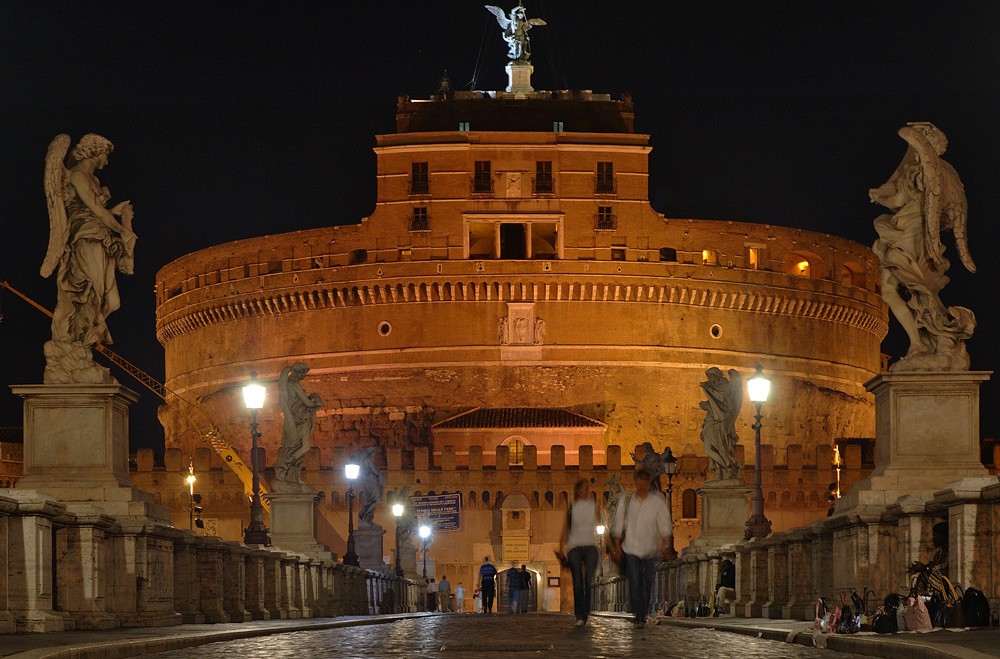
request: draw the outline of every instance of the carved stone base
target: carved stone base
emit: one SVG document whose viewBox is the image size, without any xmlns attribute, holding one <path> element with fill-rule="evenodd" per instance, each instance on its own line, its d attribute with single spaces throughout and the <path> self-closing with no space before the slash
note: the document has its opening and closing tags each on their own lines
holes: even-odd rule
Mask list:
<svg viewBox="0 0 1000 659">
<path fill-rule="evenodd" d="M 733 479 L 726 481 L 707 481 L 698 491 L 702 501 L 702 534 L 683 553 L 700 552 L 739 542 L 744 539 L 746 524 L 749 512 L 748 496 L 751 489 L 742 484 L 740 480 Z"/>
<path fill-rule="evenodd" d="M 981 462 L 979 440 L 979 386 L 988 379 L 992 372 L 951 371 L 947 372 L 924 372 L 882 373 L 866 383 L 865 387 L 876 396 L 876 467 L 870 476 L 853 485 L 849 493 L 837 501 L 835 516 L 884 507 L 905 495 L 930 494 L 943 488 L 947 483 L 964 478 L 986 477 L 988 473 Z"/>
<path fill-rule="evenodd" d="M 355 548 L 359 561 L 359 568 L 383 571 L 388 569 L 383 560 L 383 537 L 385 530 L 377 524 L 361 521 L 358 527 L 354 532 Z"/>
<path fill-rule="evenodd" d="M 270 504 L 271 541 L 274 547 L 306 554 L 313 557 L 331 559 L 330 548 L 317 541 L 317 502 L 320 496 L 315 492 L 310 493 L 271 493 L 262 495 Z"/>
<path fill-rule="evenodd" d="M 510 62 L 504 67 L 508 75 L 508 85 L 505 92 L 534 92 L 530 79 L 534 67 L 526 62 Z"/>
<path fill-rule="evenodd" d="M 101 509 L 106 515 L 140 517 L 170 525 L 169 508 L 155 504 L 153 495 L 135 488 L 129 480 L 128 459 L 129 444 L 127 407 L 138 400 L 138 394 L 118 384 L 53 384 L 49 385 L 13 385 L 10 390 L 24 398 L 24 476 L 15 484 L 18 489 L 42 491 L 65 503 L 87 503 Z"/>
</svg>

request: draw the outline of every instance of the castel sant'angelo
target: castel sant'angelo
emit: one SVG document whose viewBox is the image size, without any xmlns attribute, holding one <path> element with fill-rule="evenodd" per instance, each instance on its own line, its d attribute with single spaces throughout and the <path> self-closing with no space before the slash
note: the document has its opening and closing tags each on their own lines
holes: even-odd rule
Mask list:
<svg viewBox="0 0 1000 659">
<path fill-rule="evenodd" d="M 515 532 L 528 537 L 531 569 L 558 576 L 555 548 L 574 481 L 588 477 L 600 497 L 615 470 L 634 468 L 629 454 L 646 441 L 659 451 L 669 446 L 681 462 L 672 483 L 676 549 L 699 536 L 701 505 L 695 492 L 711 473 L 700 442 L 704 372 L 712 366 L 749 376 L 759 363 L 773 380 L 771 397 L 763 408 L 765 508 L 777 531 L 825 516 L 837 440 L 874 436 L 874 404 L 862 384 L 880 372 L 880 344 L 887 331 L 887 311 L 878 291 L 877 259 L 867 247 L 835 236 L 763 224 L 666 217 L 648 203 L 649 136 L 633 132 L 633 100 L 588 91 L 532 91 L 529 72 L 511 76 L 508 91 L 452 91 L 446 82 L 427 101 L 398 97 L 395 134 L 376 135 L 378 194 L 374 211 L 359 223 L 238 240 L 191 253 L 163 267 L 157 275 L 157 336 L 165 349 L 167 390 L 194 401 L 242 456 L 249 454 L 249 418 L 239 391 L 254 370 L 269 388 L 260 416 L 267 480 L 283 434 L 276 379 L 284 366 L 303 361 L 311 368 L 302 385 L 323 399 L 303 476 L 321 495 L 321 540 L 343 554 L 347 526 L 346 481 L 341 467 L 349 454 L 372 445 L 387 476 L 386 497 L 408 485 L 412 494 L 462 493 L 461 530 L 435 535 L 430 551 L 438 575 L 469 586 L 484 554 L 504 563 L 502 537 Z M 187 466 L 192 455 L 208 519 L 225 539 L 237 540 L 248 515 L 241 483 L 210 450 L 185 404 L 169 396 L 159 415 L 166 432 L 166 473 L 140 458 L 135 483 L 171 507 L 176 525 L 188 526 Z M 737 422 L 746 480 L 752 482 L 753 405 L 746 401 Z M 387 530 L 383 553 L 391 555 L 393 519 L 384 498 L 375 518 Z M 859 453 L 846 455 L 851 480 L 861 477 Z"/>
</svg>

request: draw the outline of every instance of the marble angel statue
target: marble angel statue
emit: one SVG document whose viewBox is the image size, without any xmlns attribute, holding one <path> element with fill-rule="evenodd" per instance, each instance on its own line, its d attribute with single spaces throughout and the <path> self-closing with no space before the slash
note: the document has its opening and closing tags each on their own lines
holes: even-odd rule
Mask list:
<svg viewBox="0 0 1000 659">
<path fill-rule="evenodd" d="M 374 461 L 374 457 L 377 451 L 376 447 L 372 446 L 361 450 L 354 457 L 360 467 L 360 487 L 363 493 L 361 505 L 359 511 L 359 527 L 362 522 L 366 522 L 370 525 L 374 525 L 374 512 L 383 495 L 386 477 L 378 468 Z"/>
<path fill-rule="evenodd" d="M 275 491 L 286 493 L 313 492 L 312 488 L 301 479 L 301 470 L 305 455 L 312 448 L 311 439 L 315 426 L 317 409 L 322 407 L 322 401 L 317 393 L 307 394 L 300 383 L 309 370 L 308 365 L 299 362 L 283 368 L 279 376 L 279 403 L 284 416 L 282 431 L 282 444 L 274 466 L 275 475 L 272 486 Z"/>
<path fill-rule="evenodd" d="M 968 370 L 970 364 L 965 342 L 975 330 L 976 320 L 972 311 L 963 307 L 945 307 L 937 295 L 949 280 L 945 273 L 949 268 L 940 235 L 945 230 L 952 230 L 960 260 L 971 273 L 977 271 L 967 244 L 967 203 L 963 185 L 953 167 L 940 157 L 946 150 L 947 138 L 931 123 L 911 123 L 897 132 L 910 145 L 900 164 L 888 182 L 869 192 L 870 200 L 893 211 L 875 218 L 874 225 L 879 237 L 871 248 L 878 257 L 882 280 L 881 293 L 895 316 L 907 333 L 910 343 L 907 355 L 889 369 L 895 371 L 935 371 Z"/>
<path fill-rule="evenodd" d="M 495 16 L 503 32 L 503 38 L 508 45 L 508 58 L 512 61 L 527 62 L 530 58 L 530 40 L 527 32 L 533 27 L 546 25 L 545 21 L 537 18 L 527 19 L 524 7 L 520 4 L 511 10 L 508 17 L 501 8 L 489 4 L 484 7 Z"/>
<path fill-rule="evenodd" d="M 741 479 L 740 472 L 741 466 L 735 455 L 735 447 L 739 439 L 734 425 L 741 409 L 743 397 L 743 381 L 738 371 L 730 368 L 728 380 L 719 368 L 711 367 L 706 372 L 707 380 L 699 384 L 707 396 L 707 400 L 700 403 L 699 407 L 706 411 L 701 434 L 705 453 L 710 459 L 714 476 L 711 480 L 720 480 Z"/>
<path fill-rule="evenodd" d="M 662 454 L 657 453 L 653 448 L 651 442 L 644 442 L 642 445 L 646 453 L 640 463 L 643 470 L 650 474 L 652 489 L 662 492 L 661 478 L 665 471 L 665 461 L 672 457 L 672 451 L 668 445 Z M 630 452 L 631 457 L 635 462 L 636 458 L 635 453 Z"/>
<path fill-rule="evenodd" d="M 45 162 L 44 183 L 50 223 L 50 234 L 47 252 L 40 270 L 44 278 L 56 272 L 57 300 L 52 322 L 52 338 L 44 346 L 46 361 L 44 382 L 50 384 L 88 383 L 99 384 L 114 382 L 108 370 L 93 362 L 92 347 L 113 342 L 107 326 L 107 317 L 121 306 L 115 275 L 116 270 L 126 274 L 133 273 L 136 236 L 132 229 L 133 208 L 128 200 L 107 208 L 111 196 L 108 188 L 102 187 L 95 173 L 107 164 L 114 144 L 100 135 L 88 134 L 70 151 L 71 138 L 63 133 L 50 142 Z"/>
</svg>

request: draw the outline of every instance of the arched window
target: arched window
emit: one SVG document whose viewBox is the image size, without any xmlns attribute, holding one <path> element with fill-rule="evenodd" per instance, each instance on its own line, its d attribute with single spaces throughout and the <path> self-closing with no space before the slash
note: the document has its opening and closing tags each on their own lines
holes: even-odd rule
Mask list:
<svg viewBox="0 0 1000 659">
<path fill-rule="evenodd" d="M 512 436 L 505 439 L 501 444 L 509 447 L 509 464 L 515 465 L 518 464 L 522 464 L 524 459 L 524 448 L 526 444 L 525 438 L 520 436 Z"/>
<path fill-rule="evenodd" d="M 682 496 L 682 519 L 693 519 L 697 518 L 697 494 L 695 490 L 690 488 L 683 491 Z"/>
<path fill-rule="evenodd" d="M 673 248 L 668 247 L 664 247 L 659 249 L 659 255 L 660 261 L 671 262 L 677 262 L 677 250 Z"/>
<path fill-rule="evenodd" d="M 864 286 L 864 266 L 856 262 L 848 262 L 841 265 L 839 275 L 839 279 L 840 283 L 846 286 L 853 286 L 860 287 Z"/>
<path fill-rule="evenodd" d="M 718 265 L 719 261 L 718 252 L 714 250 L 704 249 L 702 252 L 702 265 Z"/>
<path fill-rule="evenodd" d="M 806 252 L 790 252 L 785 255 L 784 264 L 784 270 L 786 274 L 808 277 L 823 277 L 823 265 L 821 260 L 818 255 Z"/>
</svg>

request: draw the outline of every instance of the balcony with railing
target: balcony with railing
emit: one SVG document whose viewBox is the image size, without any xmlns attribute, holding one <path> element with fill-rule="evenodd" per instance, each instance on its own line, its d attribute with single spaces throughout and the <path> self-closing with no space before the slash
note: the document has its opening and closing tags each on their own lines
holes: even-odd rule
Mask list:
<svg viewBox="0 0 1000 659">
<path fill-rule="evenodd" d="M 415 214 L 410 220 L 409 232 L 415 232 L 430 231 L 429 222 L 429 216 L 426 214 L 421 215 Z"/>
<path fill-rule="evenodd" d="M 537 177 L 532 179 L 532 191 L 533 195 L 554 195 L 554 180 L 550 177 Z"/>
<path fill-rule="evenodd" d="M 473 177 L 469 179 L 470 194 L 477 196 L 494 196 L 494 188 L 492 178 L 480 177 Z"/>
<path fill-rule="evenodd" d="M 618 229 L 617 215 L 613 213 L 609 213 L 599 212 L 594 215 L 594 226 L 596 231 L 614 231 Z"/>
<path fill-rule="evenodd" d="M 429 181 L 425 178 L 411 178 L 409 182 L 409 196 L 420 196 L 429 195 Z"/>
<path fill-rule="evenodd" d="M 595 177 L 594 195 L 617 195 L 617 179 L 614 177 L 599 177 Z"/>
</svg>

